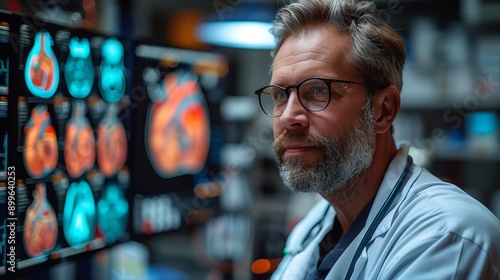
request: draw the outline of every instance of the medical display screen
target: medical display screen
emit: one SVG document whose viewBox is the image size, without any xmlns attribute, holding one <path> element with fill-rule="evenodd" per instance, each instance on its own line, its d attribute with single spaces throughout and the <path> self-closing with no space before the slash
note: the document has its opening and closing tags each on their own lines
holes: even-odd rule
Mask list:
<svg viewBox="0 0 500 280">
<path fill-rule="evenodd" d="M 8 152 L 7 154 L 8 136 L 8 113 L 9 79 L 9 22 L 0 20 L 0 182 L 5 180 L 7 176 L 7 167 L 8 163 L 7 160 Z"/>
<path fill-rule="evenodd" d="M 15 227 L 7 227 L 7 216 L 9 193 L 10 190 L 10 199 L 14 201 L 15 197 L 12 192 L 15 184 L 15 176 L 9 176 L 8 146 L 9 114 L 9 45 L 10 17 L 0 12 L 0 242 L 0 277 L 7 274 L 7 262 L 10 257 L 16 253 L 12 254 L 14 248 L 11 248 L 13 242 L 15 242 Z M 11 218 L 15 218 L 15 213 L 11 212 Z"/>
<path fill-rule="evenodd" d="M 15 168 L 15 270 L 22 271 L 41 265 L 49 265 L 69 257 L 107 247 L 130 239 L 129 230 L 130 208 L 127 194 L 131 181 L 129 154 L 130 128 L 130 113 L 126 103 L 130 89 L 131 73 L 128 58 L 132 50 L 132 43 L 117 38 L 42 22 L 24 15 L 11 15 L 12 23 L 0 24 L 0 119 L 9 112 L 8 122 L 2 120 L 0 127 L 0 203 L 3 211 L 8 208 L 8 180 L 12 178 L 4 175 L 9 168 Z M 0 229 L 0 234 L 11 233 L 4 224 Z M 8 213 L 2 212 L 2 217 L 9 217 Z M 4 45 L 5 36 L 11 36 Z"/>
<path fill-rule="evenodd" d="M 21 276 L 41 267 L 48 267 L 65 260 L 124 242 L 207 222 L 221 213 L 219 198 L 222 192 L 221 155 L 224 139 L 219 105 L 225 94 L 229 64 L 227 57 L 216 53 L 178 49 L 128 40 L 46 22 L 21 14 L 0 12 L 0 277 Z"/>
<path fill-rule="evenodd" d="M 138 122 L 133 131 L 134 156 L 136 175 L 133 179 L 132 218 L 132 229 L 135 234 L 152 234 L 177 229 L 196 220 L 201 220 L 214 215 L 213 211 L 218 207 L 217 199 L 220 189 L 219 179 L 220 155 L 223 142 L 223 129 L 218 105 L 224 93 L 225 78 L 228 70 L 228 62 L 225 56 L 212 53 L 177 49 L 139 43 L 135 50 L 136 62 L 136 87 L 132 90 L 130 99 L 133 110 L 133 118 Z"/>
</svg>

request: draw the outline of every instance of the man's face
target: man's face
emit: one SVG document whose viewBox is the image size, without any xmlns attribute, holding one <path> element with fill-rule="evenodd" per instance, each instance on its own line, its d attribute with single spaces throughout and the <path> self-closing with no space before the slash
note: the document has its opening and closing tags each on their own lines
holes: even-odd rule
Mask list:
<svg viewBox="0 0 500 280">
<path fill-rule="evenodd" d="M 332 190 L 337 190 L 343 187 L 345 183 L 366 169 L 371 164 L 374 147 L 373 113 L 370 107 L 367 107 L 362 118 L 355 123 L 351 125 L 347 131 L 337 137 L 326 137 L 318 134 L 312 135 L 302 136 L 293 132 L 286 131 L 275 140 L 274 147 L 277 158 L 276 159 L 279 168 L 280 174 L 286 187 L 293 191 L 310 192 L 315 192 L 325 195 L 330 194 Z M 310 160 L 307 155 L 301 156 L 285 156 L 285 152 L 287 147 L 295 145 L 295 143 L 303 143 L 322 151 L 324 159 L 309 165 Z"/>
<path fill-rule="evenodd" d="M 366 89 L 363 85 L 347 84 L 333 84 L 332 89 L 331 102 L 325 110 L 318 112 L 311 112 L 302 107 L 294 90 L 290 96 L 286 108 L 281 116 L 273 119 L 273 126 L 275 141 L 274 146 L 281 175 L 286 186 L 292 190 L 317 192 L 328 195 L 333 189 L 338 189 L 350 179 L 364 170 L 371 164 L 374 147 L 373 114 L 370 106 L 366 109 L 367 103 Z M 348 36 L 339 32 L 332 26 L 315 26 L 286 39 L 275 58 L 271 83 L 283 86 L 297 84 L 306 79 L 316 77 L 362 82 L 360 75 L 348 61 L 351 56 L 351 42 Z"/>
</svg>

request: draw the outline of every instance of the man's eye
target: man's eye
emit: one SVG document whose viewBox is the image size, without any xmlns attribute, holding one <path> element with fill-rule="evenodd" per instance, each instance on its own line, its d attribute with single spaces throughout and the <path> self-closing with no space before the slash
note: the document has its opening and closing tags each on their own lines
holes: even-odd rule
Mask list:
<svg viewBox="0 0 500 280">
<path fill-rule="evenodd" d="M 286 92 L 282 90 L 278 90 L 280 91 L 275 92 L 274 97 L 275 100 L 286 100 L 287 98 Z"/>
<path fill-rule="evenodd" d="M 324 87 L 317 87 L 313 89 L 313 93 L 316 94 L 324 94 L 328 92 L 328 89 Z"/>
</svg>

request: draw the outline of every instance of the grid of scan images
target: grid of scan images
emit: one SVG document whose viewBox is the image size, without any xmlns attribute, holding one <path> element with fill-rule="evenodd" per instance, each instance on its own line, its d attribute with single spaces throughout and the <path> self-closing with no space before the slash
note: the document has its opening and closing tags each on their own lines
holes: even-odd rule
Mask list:
<svg viewBox="0 0 500 280">
<path fill-rule="evenodd" d="M 133 41 L 38 21 L 26 15 L 0 12 L 0 238 L 0 276 L 8 275 L 9 237 L 15 235 L 15 266 L 17 272 L 28 271 L 41 266 L 50 266 L 69 258 L 107 248 L 120 243 L 203 223 L 219 215 L 221 154 L 224 138 L 219 106 L 225 93 L 229 63 L 227 57 L 216 53 L 176 49 L 165 46 Z M 15 187 L 15 214 L 8 211 L 10 187 Z M 8 227 L 9 218 L 16 221 L 14 229 Z M 9 176 L 9 168 L 13 169 L 15 175 Z"/>
<path fill-rule="evenodd" d="M 126 192 L 130 184 L 130 174 L 128 159 L 130 131 L 128 107 L 124 106 L 130 80 L 126 57 L 131 45 L 114 37 L 107 37 L 80 30 L 74 30 L 50 24 L 37 25 L 27 17 L 13 16 L 14 21 L 5 24 L 10 30 L 8 63 L 10 67 L 2 67 L 2 74 L 10 77 L 5 96 L 0 96 L 0 100 L 16 108 L 8 108 L 10 128 L 2 128 L 3 141 L 11 143 L 8 165 L 16 167 L 16 209 L 17 213 L 16 242 L 17 269 L 22 269 L 105 247 L 128 239 L 129 209 Z M 6 140 L 6 132 L 13 134 Z"/>
</svg>

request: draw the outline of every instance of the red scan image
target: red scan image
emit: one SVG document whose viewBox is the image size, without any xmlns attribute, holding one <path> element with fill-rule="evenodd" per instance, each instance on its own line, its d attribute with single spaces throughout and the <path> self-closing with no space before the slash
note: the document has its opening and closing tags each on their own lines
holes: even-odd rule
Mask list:
<svg viewBox="0 0 500 280">
<path fill-rule="evenodd" d="M 127 156 L 127 151 L 128 147 L 126 134 L 123 125 L 117 116 L 119 109 L 117 103 L 109 103 L 105 116 L 98 126 L 97 131 L 97 160 L 100 171 L 107 177 L 111 177 L 124 166 Z"/>
<path fill-rule="evenodd" d="M 93 131 L 85 115 L 85 102 L 78 100 L 73 103 L 73 109 L 71 117 L 66 125 L 66 137 L 64 145 L 64 155 L 66 168 L 68 173 L 71 177 L 76 178 L 82 175 L 86 171 L 93 167 L 95 160 L 95 140 Z"/>
<path fill-rule="evenodd" d="M 27 86 L 31 93 L 38 97 L 47 98 L 52 97 L 56 90 L 59 82 L 59 66 L 55 55 L 52 49 L 53 41 L 49 33 L 47 32 L 38 32 L 34 39 L 34 44 L 27 58 L 25 71 L 24 75 Z"/>
<path fill-rule="evenodd" d="M 34 192 L 34 200 L 28 207 L 26 213 L 24 224 L 25 229 L 23 234 L 24 242 L 24 246 L 27 254 L 33 257 L 46 254 L 53 250 L 56 244 L 58 233 L 58 227 L 55 213 L 52 207 L 46 197 L 46 185 L 42 183 L 37 183 Z"/>
<path fill-rule="evenodd" d="M 193 74 L 188 72 L 178 71 L 167 75 L 157 89 L 157 93 L 161 92 L 164 96 L 156 96 L 157 100 L 152 103 L 149 108 L 145 135 L 146 149 L 151 163 L 159 175 L 166 178 L 187 174 L 195 174 L 202 169 L 207 159 L 210 142 L 210 135 L 208 113 L 206 109 L 204 97 L 200 87 Z"/>
<path fill-rule="evenodd" d="M 52 86 L 53 80 L 53 75 L 52 66 L 53 62 L 51 58 L 42 51 L 39 55 L 36 63 L 36 67 L 32 67 L 30 70 L 30 76 L 34 85 L 44 90 L 48 90 Z M 43 38 L 42 41 L 43 43 Z"/>
<path fill-rule="evenodd" d="M 29 175 L 35 178 L 44 177 L 54 170 L 57 164 L 58 156 L 58 148 L 57 137 L 48 111 L 46 105 L 38 105 L 32 109 L 30 118 L 25 125 L 24 130 L 26 136 L 24 145 L 25 147 L 23 157 L 26 169 Z"/>
</svg>

